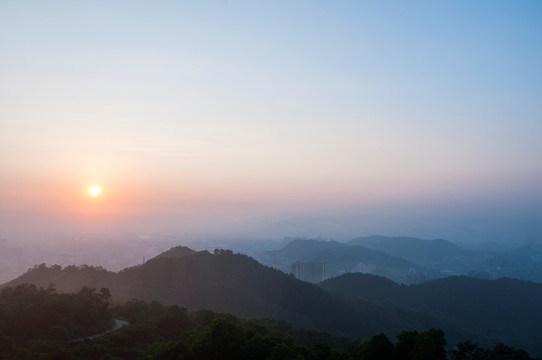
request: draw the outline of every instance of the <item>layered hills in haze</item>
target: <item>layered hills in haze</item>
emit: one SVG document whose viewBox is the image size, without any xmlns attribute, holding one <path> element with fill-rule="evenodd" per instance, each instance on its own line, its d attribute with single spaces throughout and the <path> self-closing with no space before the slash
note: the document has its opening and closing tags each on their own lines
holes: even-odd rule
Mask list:
<svg viewBox="0 0 542 360">
<path fill-rule="evenodd" d="M 278 270 L 264 266 L 251 258 L 224 250 L 217 250 L 212 254 L 206 251 L 194 252 L 186 248 L 174 248 L 140 265 L 115 273 L 91 267 L 65 267 L 40 265 L 5 285 L 13 286 L 23 283 L 29 283 L 45 287 L 52 283 L 60 291 L 74 292 L 85 285 L 97 288 L 108 287 L 114 300 L 123 301 L 137 299 L 150 301 L 155 300 L 167 305 L 178 304 L 193 310 L 200 309 L 211 309 L 215 311 L 232 313 L 247 318 L 268 318 L 286 321 L 298 327 L 326 331 L 336 334 L 355 337 L 372 335 L 379 332 L 397 333 L 406 328 L 426 328 L 436 326 L 443 327 L 449 324 L 412 312 L 390 310 L 375 304 L 357 300 L 353 303 L 336 297 L 317 286 L 299 280 Z"/>
<path fill-rule="evenodd" d="M 488 250 L 478 251 L 466 249 L 443 239 L 427 240 L 408 237 L 389 237 L 373 235 L 374 236 L 356 238 L 346 243 L 349 245 L 362 246 L 413 262 L 429 276 L 424 276 L 425 280 L 453 275 L 466 275 L 490 279 L 497 279 L 503 277 L 508 277 L 538 282 L 542 282 L 542 251 L 529 244 L 518 248 L 505 251 L 492 251 Z"/>
<path fill-rule="evenodd" d="M 297 327 L 324 331 L 353 338 L 366 337 L 382 332 L 392 338 L 403 330 L 424 330 L 435 327 L 445 330 L 449 343 L 457 343 L 469 339 L 490 347 L 501 340 L 535 353 L 542 353 L 542 347 L 533 340 L 542 337 L 542 315 L 536 304 L 542 303 L 542 285 L 516 280 L 493 281 L 463 278 L 443 279 L 416 286 L 399 285 L 385 278 L 360 274 L 347 275 L 326 281 L 319 286 L 298 280 L 292 276 L 261 264 L 248 256 L 235 254 L 227 250 L 216 250 L 213 254 L 206 251 L 197 252 L 183 247 L 176 247 L 138 266 L 128 268 L 116 273 L 93 267 L 37 266 L 18 278 L 2 286 L 13 286 L 23 283 L 30 283 L 45 287 L 52 283 L 59 291 L 76 292 L 84 285 L 96 288 L 109 288 L 113 301 L 122 301 L 134 299 L 156 300 L 164 304 L 178 304 L 192 310 L 207 309 L 235 314 L 247 318 L 268 318 L 286 321 Z M 517 296 L 528 300 L 509 306 Z"/>
<path fill-rule="evenodd" d="M 274 261 L 284 261 L 291 263 L 298 261 L 304 261 L 321 262 L 326 264 L 326 271 L 327 277 L 331 277 L 348 272 L 366 272 L 387 277 L 398 282 L 406 282 L 406 277 L 410 269 L 417 266 L 415 263 L 377 250 L 373 250 L 363 246 L 346 244 L 334 241 L 327 241 L 304 239 L 298 239 L 286 244 L 282 249 L 275 251 L 271 251 L 267 253 Z"/>
<path fill-rule="evenodd" d="M 280 250 L 267 252 L 266 264 L 279 268 L 290 273 L 290 264 L 297 262 L 318 262 L 326 264 L 326 278 L 330 278 L 351 272 L 368 273 L 386 277 L 398 283 L 413 284 L 445 277 L 462 275 L 485 279 L 495 279 L 506 277 L 542 283 L 542 251 L 532 246 L 524 246 L 519 248 L 503 251 L 474 250 L 466 249 L 443 239 L 425 240 L 408 237 L 373 236 L 356 238 L 345 243 L 318 240 L 296 239 L 288 243 Z"/>
<path fill-rule="evenodd" d="M 390 237 L 375 235 L 367 237 L 361 237 L 348 241 L 347 244 L 352 245 L 360 245 L 375 250 L 384 252 L 393 256 L 409 259 L 416 261 L 423 259 L 435 259 L 437 260 L 451 256 L 461 256 L 472 252 L 464 249 L 444 239 L 425 240 L 409 237 Z"/>
</svg>

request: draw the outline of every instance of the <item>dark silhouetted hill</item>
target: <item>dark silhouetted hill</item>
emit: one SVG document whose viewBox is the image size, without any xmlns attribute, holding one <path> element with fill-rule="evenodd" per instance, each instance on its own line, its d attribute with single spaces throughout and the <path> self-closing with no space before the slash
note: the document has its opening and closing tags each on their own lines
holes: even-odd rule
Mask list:
<svg viewBox="0 0 542 360">
<path fill-rule="evenodd" d="M 192 255 L 197 252 L 196 251 L 184 246 L 178 246 L 170 249 L 156 256 L 154 259 L 159 258 L 181 258 L 187 256 Z"/>
<path fill-rule="evenodd" d="M 58 293 L 51 286 L 46 289 L 27 284 L 22 284 L 15 287 L 5 287 L 0 292 L 0 335 L 6 335 L 17 341 L 23 341 L 37 338 L 64 341 L 79 337 L 98 333 L 107 330 L 113 326 L 114 322 L 108 309 L 109 293 L 107 289 L 96 290 L 85 287 L 74 293 Z M 0 358 L 5 359 L 14 357 L 3 357 L 4 346 L 0 346 Z"/>
<path fill-rule="evenodd" d="M 79 291 L 83 285 L 92 288 L 96 288 L 109 287 L 103 284 L 112 284 L 115 280 L 118 274 L 106 270 L 100 267 L 88 266 L 75 266 L 71 265 L 63 268 L 59 265 L 53 265 L 49 267 L 45 264 L 41 264 L 35 266 L 19 277 L 11 281 L 0 286 L 2 288 L 9 286 L 14 286 L 27 283 L 46 288 L 50 285 L 54 285 L 56 289 L 62 292 L 67 292 L 71 293 Z"/>
<path fill-rule="evenodd" d="M 324 289 L 387 307 L 422 312 L 427 315 L 454 323 L 459 327 L 473 333 L 487 336 L 492 341 L 500 341 L 525 348 L 536 353 L 542 353 L 542 346 L 539 341 L 542 337 L 542 284 L 512 279 L 484 280 L 465 277 L 450 277 L 421 284 L 408 286 L 396 284 L 388 279 L 371 275 L 357 274 L 348 274 L 326 281 L 320 284 Z"/>
</svg>

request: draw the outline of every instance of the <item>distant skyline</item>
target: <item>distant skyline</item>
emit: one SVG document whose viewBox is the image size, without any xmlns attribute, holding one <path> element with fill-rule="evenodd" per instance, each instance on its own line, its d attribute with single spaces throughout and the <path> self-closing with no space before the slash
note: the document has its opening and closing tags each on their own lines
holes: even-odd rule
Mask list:
<svg viewBox="0 0 542 360">
<path fill-rule="evenodd" d="M 35 233 L 129 232 L 234 237 L 318 236 L 342 238 L 372 234 L 441 237 L 464 241 L 525 241 L 542 238 L 542 46 L 542 3 L 538 1 L 337 1 L 194 1 L 180 2 L 158 1 L 2 1 L 0 11 L 0 239 Z M 100 196 L 89 196 L 90 186 L 100 186 Z"/>
</svg>

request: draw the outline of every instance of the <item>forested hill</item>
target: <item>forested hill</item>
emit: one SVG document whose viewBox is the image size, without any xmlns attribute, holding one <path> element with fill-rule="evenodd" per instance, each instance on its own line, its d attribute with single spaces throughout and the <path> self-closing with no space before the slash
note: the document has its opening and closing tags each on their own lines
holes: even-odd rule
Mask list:
<svg viewBox="0 0 542 360">
<path fill-rule="evenodd" d="M 484 334 L 493 339 L 527 349 L 536 354 L 542 354 L 542 307 L 542 284 L 513 279 L 485 280 L 463 277 L 452 277 L 431 281 L 417 285 L 406 286 L 397 284 L 385 278 L 366 274 L 347 274 L 327 281 L 320 284 L 326 290 L 389 307 L 422 312 L 430 316 L 441 318 L 454 323 L 464 329 L 477 334 Z"/>
<path fill-rule="evenodd" d="M 193 310 L 204 309 L 231 313 L 247 318 L 267 318 L 286 321 L 297 327 L 325 331 L 354 338 L 373 335 L 382 331 L 392 337 L 406 329 L 424 330 L 433 327 L 444 329 L 453 343 L 467 339 L 479 340 L 472 334 L 464 332 L 449 322 L 436 319 L 417 312 L 392 309 L 364 301 L 352 300 L 334 296 L 318 286 L 304 282 L 282 272 L 262 265 L 252 258 L 223 250 L 217 250 L 214 254 L 204 251 L 190 254 L 182 250 L 182 256 L 159 256 L 140 265 L 115 273 L 90 267 L 80 267 L 38 266 L 6 285 L 14 286 L 23 283 L 32 283 L 42 287 L 52 283 L 61 291 L 76 291 L 85 285 L 96 288 L 108 287 L 114 300 L 122 301 L 134 299 L 155 300 L 167 305 L 177 304 Z"/>
<path fill-rule="evenodd" d="M 73 294 L 59 293 L 52 287 L 38 289 L 33 285 L 23 284 L 13 288 L 9 287 L 0 290 L 0 336 L 5 335 L 17 341 L 24 341 L 37 338 L 63 341 L 99 333 L 112 327 L 114 323 L 112 316 L 108 309 L 110 293 L 107 289 L 97 290 L 85 287 Z M 0 358 L 4 360 L 3 353 L 5 344 L 0 339 Z"/>
</svg>

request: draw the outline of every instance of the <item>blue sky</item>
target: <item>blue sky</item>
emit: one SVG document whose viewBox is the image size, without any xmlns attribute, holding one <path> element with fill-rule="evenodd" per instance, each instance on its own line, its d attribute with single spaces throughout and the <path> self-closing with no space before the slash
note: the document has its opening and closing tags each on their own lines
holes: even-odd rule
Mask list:
<svg viewBox="0 0 542 360">
<path fill-rule="evenodd" d="M 74 230 L 113 226 L 102 217 L 115 218 L 118 227 L 140 226 L 139 230 L 181 232 L 188 223 L 197 223 L 193 230 L 229 225 L 235 235 L 256 221 L 270 223 L 299 217 L 321 223 L 321 213 L 340 217 L 347 234 L 362 234 L 395 226 L 397 213 L 420 215 L 400 222 L 420 223 L 423 216 L 441 214 L 441 220 L 474 217 L 541 218 L 542 146 L 542 48 L 540 44 L 542 5 L 536 1 L 360 1 L 260 1 L 214 1 L 202 2 L 151 1 L 4 1 L 0 6 L 0 142 L 2 212 L 8 234 L 39 218 L 44 228 Z M 102 208 L 76 194 L 93 182 L 104 187 Z M 295 230 L 306 235 L 333 236 L 333 229 L 305 227 L 299 225 Z M 369 212 L 379 225 L 344 220 Z M 538 225 L 530 225 L 529 232 L 542 232 Z"/>
</svg>

